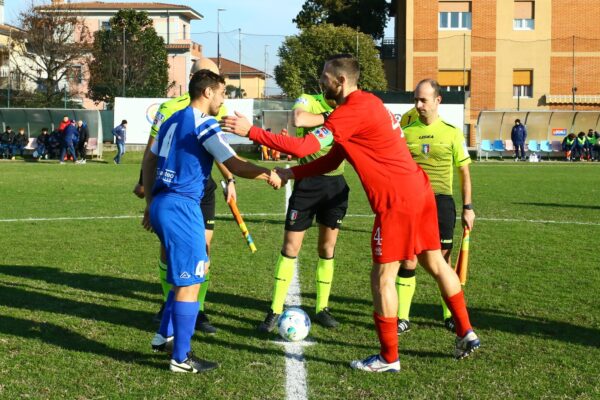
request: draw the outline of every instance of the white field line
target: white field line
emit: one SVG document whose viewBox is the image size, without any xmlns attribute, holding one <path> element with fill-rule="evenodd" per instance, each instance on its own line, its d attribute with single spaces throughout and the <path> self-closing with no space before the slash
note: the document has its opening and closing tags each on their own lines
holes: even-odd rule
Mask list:
<svg viewBox="0 0 600 400">
<path fill-rule="evenodd" d="M 49 217 L 45 218 L 39 217 L 18 218 L 6 219 L 0 219 L 0 223 L 21 222 L 34 222 L 86 220 L 128 219 L 140 219 L 143 215 L 122 215 L 118 216 L 97 216 L 75 217 L 71 216 L 63 217 Z M 584 225 L 591 226 L 600 226 L 600 222 L 567 221 L 545 220 L 510 218 L 497 218 L 477 217 L 476 221 L 508 222 L 527 223 L 554 224 Z M 285 216 L 285 213 L 242 213 L 243 217 L 278 217 Z M 347 214 L 345 218 L 374 218 L 373 214 Z M 227 217 L 231 214 L 216 214 L 217 217 Z"/>
</svg>

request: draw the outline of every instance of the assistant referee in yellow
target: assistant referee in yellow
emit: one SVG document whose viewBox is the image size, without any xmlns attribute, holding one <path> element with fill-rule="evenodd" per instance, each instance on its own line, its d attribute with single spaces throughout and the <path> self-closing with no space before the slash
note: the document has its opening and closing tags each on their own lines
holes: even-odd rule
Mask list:
<svg viewBox="0 0 600 400">
<path fill-rule="evenodd" d="M 442 100 L 439 83 L 432 79 L 424 79 L 417 84 L 414 94 L 415 108 L 419 117 L 402 128 L 413 159 L 423 168 L 428 175 L 435 194 L 442 253 L 447 262 L 450 263 L 456 217 L 455 203 L 452 195 L 454 166 L 459 170 L 462 199 L 462 225 L 472 230 L 475 217 L 471 197 L 471 181 L 469 167 L 471 161 L 462 131 L 441 119 L 437 111 Z M 416 285 L 415 272 L 417 260 L 403 262 L 399 271 L 396 284 L 398 291 L 399 306 L 398 311 L 398 334 L 410 331 L 409 313 Z M 447 329 L 454 331 L 454 322 L 450 312 L 442 301 L 444 324 Z"/>
</svg>

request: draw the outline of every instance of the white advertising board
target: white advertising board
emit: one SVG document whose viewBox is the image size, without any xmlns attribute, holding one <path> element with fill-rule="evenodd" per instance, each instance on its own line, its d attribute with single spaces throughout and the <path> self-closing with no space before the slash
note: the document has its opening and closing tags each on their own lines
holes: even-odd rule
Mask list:
<svg viewBox="0 0 600 400">
<path fill-rule="evenodd" d="M 167 98 L 127 98 L 117 97 L 115 100 L 113 127 L 119 125 L 123 119 L 128 120 L 127 131 L 127 144 L 146 144 L 148 140 L 149 134 L 156 112 L 161 104 L 171 99 Z M 239 112 L 251 121 L 253 120 L 253 108 L 254 104 L 252 99 L 225 99 L 225 105 L 227 109 L 228 115 L 233 115 L 235 111 Z"/>
</svg>

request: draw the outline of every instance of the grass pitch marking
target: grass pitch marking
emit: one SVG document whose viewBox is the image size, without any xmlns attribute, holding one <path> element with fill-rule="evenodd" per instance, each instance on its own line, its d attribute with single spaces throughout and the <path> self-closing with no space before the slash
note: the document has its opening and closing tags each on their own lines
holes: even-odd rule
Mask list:
<svg viewBox="0 0 600 400">
<path fill-rule="evenodd" d="M 47 222 L 56 221 L 99 220 L 122 219 L 137 219 L 142 218 L 142 215 L 121 215 L 119 216 L 110 216 L 64 217 L 50 217 L 42 218 L 34 217 L 20 218 L 0 219 L 0 223 L 25 222 Z M 475 221 L 506 222 L 550 224 L 566 224 L 573 225 L 600 226 L 600 223 L 596 222 L 572 221 L 540 220 L 530 219 L 509 218 L 477 217 Z M 282 213 L 241 213 L 245 217 L 279 217 L 287 215 Z M 374 218 L 373 214 L 347 214 L 345 218 Z M 216 214 L 216 217 L 231 217 L 231 214 Z M 457 221 L 461 218 L 457 216 Z"/>
</svg>

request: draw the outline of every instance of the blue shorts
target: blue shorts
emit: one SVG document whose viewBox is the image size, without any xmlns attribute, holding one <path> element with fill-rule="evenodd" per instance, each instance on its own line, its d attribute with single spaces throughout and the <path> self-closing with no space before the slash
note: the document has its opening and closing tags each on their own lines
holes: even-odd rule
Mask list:
<svg viewBox="0 0 600 400">
<path fill-rule="evenodd" d="M 201 283 L 205 280 L 204 270 L 208 257 L 206 251 L 205 228 L 200 207 L 197 202 L 174 195 L 159 195 L 153 199 L 150 210 L 150 222 L 166 251 L 167 263 L 167 282 L 175 286 L 183 287 Z"/>
</svg>

